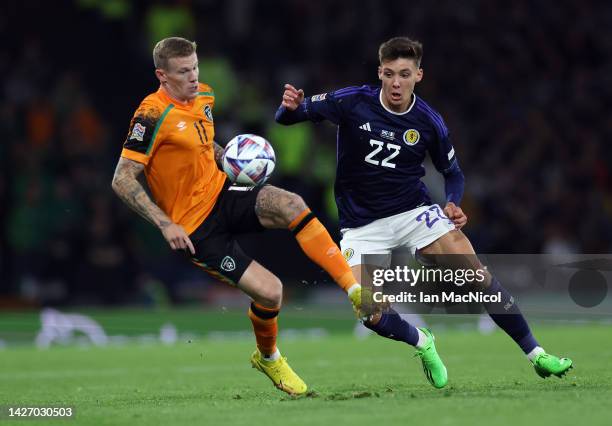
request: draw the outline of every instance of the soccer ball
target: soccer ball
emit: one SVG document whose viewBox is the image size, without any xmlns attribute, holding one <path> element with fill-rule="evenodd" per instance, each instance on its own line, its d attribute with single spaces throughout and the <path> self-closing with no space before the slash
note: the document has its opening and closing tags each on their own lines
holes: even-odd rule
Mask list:
<svg viewBox="0 0 612 426">
<path fill-rule="evenodd" d="M 232 183 L 248 186 L 262 185 L 268 179 L 275 167 L 275 153 L 270 143 L 262 137 L 252 134 L 242 134 L 233 138 L 225 147 L 223 159 L 223 168 Z"/>
</svg>

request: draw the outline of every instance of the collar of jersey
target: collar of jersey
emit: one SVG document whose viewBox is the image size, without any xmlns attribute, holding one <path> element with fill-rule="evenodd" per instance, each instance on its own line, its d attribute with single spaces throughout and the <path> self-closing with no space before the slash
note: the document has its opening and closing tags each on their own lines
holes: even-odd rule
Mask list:
<svg viewBox="0 0 612 426">
<path fill-rule="evenodd" d="M 175 108 L 187 110 L 192 110 L 195 100 L 195 98 L 188 103 L 184 103 L 177 100 L 173 98 L 160 86 L 158 93 L 161 98 L 169 104 L 173 104 Z"/>
<path fill-rule="evenodd" d="M 382 100 L 382 87 L 379 91 L 379 101 L 382 107 L 388 112 L 394 115 L 404 115 L 410 112 L 416 102 L 416 96 L 413 92 L 412 94 L 412 102 L 406 111 L 399 113 L 392 111 L 385 106 Z"/>
</svg>

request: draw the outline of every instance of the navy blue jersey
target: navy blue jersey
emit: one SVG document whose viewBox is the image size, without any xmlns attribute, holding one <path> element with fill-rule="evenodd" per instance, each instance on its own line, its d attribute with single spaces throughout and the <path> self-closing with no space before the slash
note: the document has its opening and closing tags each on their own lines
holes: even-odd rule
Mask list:
<svg viewBox="0 0 612 426">
<path fill-rule="evenodd" d="M 429 192 L 420 179 L 425 173 L 423 162 L 428 151 L 437 170 L 445 175 L 457 165 L 454 150 L 450 141 L 448 130 L 441 116 L 419 97 L 413 94 L 413 101 L 406 112 L 399 114 L 385 108 L 380 98 L 381 87 L 365 86 L 351 87 L 310 97 L 304 100 L 305 111 L 310 121 L 317 122 L 326 119 L 338 125 L 337 142 L 337 170 L 335 186 L 335 195 L 339 213 L 341 228 L 352 228 L 365 225 L 375 220 L 404 212 L 431 203 Z"/>
</svg>

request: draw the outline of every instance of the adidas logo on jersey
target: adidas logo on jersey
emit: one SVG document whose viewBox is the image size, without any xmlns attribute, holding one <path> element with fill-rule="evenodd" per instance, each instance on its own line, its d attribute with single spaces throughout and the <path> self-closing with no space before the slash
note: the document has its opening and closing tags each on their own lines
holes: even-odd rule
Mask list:
<svg viewBox="0 0 612 426">
<path fill-rule="evenodd" d="M 359 130 L 360 129 L 367 131 L 371 131 L 370 123 L 368 122 L 364 123 L 363 125 L 359 126 Z"/>
</svg>

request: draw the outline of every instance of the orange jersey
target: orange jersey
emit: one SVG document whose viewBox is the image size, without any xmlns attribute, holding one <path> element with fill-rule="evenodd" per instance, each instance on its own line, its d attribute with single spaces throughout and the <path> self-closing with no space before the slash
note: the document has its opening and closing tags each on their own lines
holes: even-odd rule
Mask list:
<svg viewBox="0 0 612 426">
<path fill-rule="evenodd" d="M 184 105 L 174 101 L 162 88 L 146 97 L 134 114 L 121 156 L 145 165 L 145 173 L 148 185 L 156 203 L 174 222 L 181 225 L 189 235 L 201 224 L 211 211 L 225 182 L 226 176 L 216 165 L 213 146 L 214 130 L 212 111 L 214 104 L 214 93 L 208 85 L 200 83 L 198 96 L 188 104 Z"/>
</svg>

